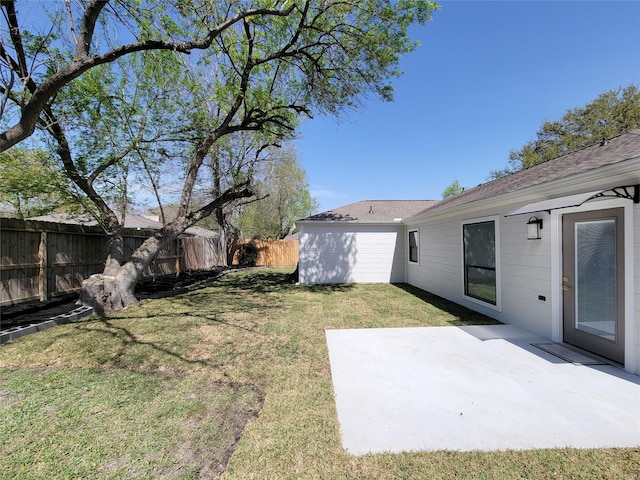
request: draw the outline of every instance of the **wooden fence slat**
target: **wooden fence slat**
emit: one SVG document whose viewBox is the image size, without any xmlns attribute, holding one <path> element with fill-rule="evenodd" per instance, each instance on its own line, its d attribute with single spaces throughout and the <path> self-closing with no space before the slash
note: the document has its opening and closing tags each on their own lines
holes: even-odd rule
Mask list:
<svg viewBox="0 0 640 480">
<path fill-rule="evenodd" d="M 39 269 L 39 287 L 40 301 L 46 300 L 48 295 L 48 283 L 47 266 L 48 262 L 47 247 L 47 232 L 41 232 L 39 248 L 39 257 L 40 262 Z"/>
<path fill-rule="evenodd" d="M 217 267 L 226 265 L 224 253 L 220 246 L 219 238 L 215 237 L 184 237 L 181 242 L 182 250 L 181 258 L 182 262 L 181 267 L 183 271 L 204 270 L 209 270 Z"/>
</svg>

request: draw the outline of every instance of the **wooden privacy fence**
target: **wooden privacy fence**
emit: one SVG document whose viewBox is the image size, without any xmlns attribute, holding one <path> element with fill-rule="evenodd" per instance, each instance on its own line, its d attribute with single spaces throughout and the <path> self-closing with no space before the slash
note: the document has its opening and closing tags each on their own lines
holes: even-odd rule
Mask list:
<svg viewBox="0 0 640 480">
<path fill-rule="evenodd" d="M 299 240 L 259 240 L 237 239 L 230 242 L 230 253 L 229 258 L 233 259 L 233 264 L 238 266 L 238 250 L 242 244 L 254 243 L 258 250 L 258 258 L 255 266 L 297 266 L 299 259 Z"/>
<path fill-rule="evenodd" d="M 100 273 L 103 269 L 108 249 L 108 238 L 99 227 L 0 218 L 0 306 L 13 304 L 36 299 L 43 300 L 79 290 L 83 280 L 95 273 Z M 152 277 L 178 273 L 189 270 L 208 270 L 220 265 L 225 265 L 224 256 L 217 237 L 181 237 L 159 252 L 154 261 L 144 273 L 145 277 Z M 155 230 L 124 229 L 125 260 L 129 257 Z"/>
</svg>

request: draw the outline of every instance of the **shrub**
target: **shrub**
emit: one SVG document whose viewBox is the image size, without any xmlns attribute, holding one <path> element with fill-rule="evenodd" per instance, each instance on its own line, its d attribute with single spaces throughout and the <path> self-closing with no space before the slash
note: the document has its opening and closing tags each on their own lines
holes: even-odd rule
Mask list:
<svg viewBox="0 0 640 480">
<path fill-rule="evenodd" d="M 244 266 L 255 266 L 257 262 L 258 256 L 259 251 L 257 246 L 252 242 L 241 245 L 238 250 L 238 261 L 239 265 Z"/>
</svg>

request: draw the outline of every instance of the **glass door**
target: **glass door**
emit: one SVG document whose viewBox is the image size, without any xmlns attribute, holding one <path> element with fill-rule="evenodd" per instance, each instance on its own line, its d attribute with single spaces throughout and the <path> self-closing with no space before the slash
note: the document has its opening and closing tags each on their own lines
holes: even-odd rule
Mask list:
<svg viewBox="0 0 640 480">
<path fill-rule="evenodd" d="M 624 308 L 623 209 L 610 209 L 606 210 L 564 215 L 563 220 L 563 327 L 564 341 L 620 363 L 624 363 Z"/>
</svg>

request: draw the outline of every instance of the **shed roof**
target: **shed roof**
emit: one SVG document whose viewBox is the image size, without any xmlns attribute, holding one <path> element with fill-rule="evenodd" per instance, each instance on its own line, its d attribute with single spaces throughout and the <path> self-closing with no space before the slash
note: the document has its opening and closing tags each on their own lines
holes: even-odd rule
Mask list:
<svg viewBox="0 0 640 480">
<path fill-rule="evenodd" d="M 631 159 L 640 157 L 640 129 L 636 129 L 629 132 L 567 154 L 535 166 L 477 186 L 461 193 L 443 200 L 432 206 L 426 208 L 424 213 L 435 213 L 451 208 L 494 197 L 567 177 Z"/>
<path fill-rule="evenodd" d="M 336 221 L 365 223 L 372 222 L 397 222 L 401 219 L 405 219 L 417 214 L 438 202 L 434 200 L 364 200 L 314 215 L 298 221 L 303 222 L 332 222 Z"/>
</svg>

